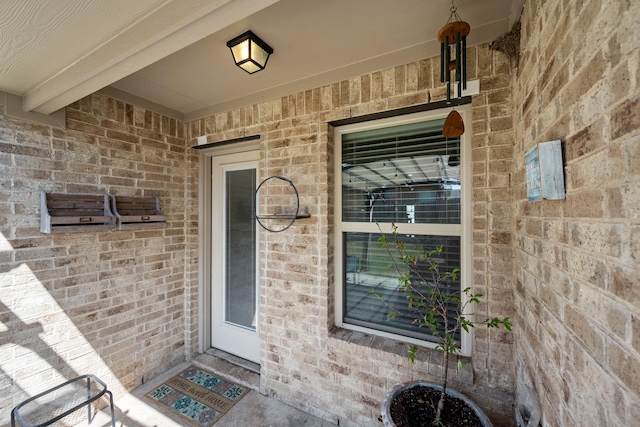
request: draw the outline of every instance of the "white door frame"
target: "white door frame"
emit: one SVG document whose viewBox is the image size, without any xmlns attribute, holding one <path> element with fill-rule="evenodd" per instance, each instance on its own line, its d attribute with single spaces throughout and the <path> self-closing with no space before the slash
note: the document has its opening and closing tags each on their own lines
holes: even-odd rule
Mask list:
<svg viewBox="0 0 640 427">
<path fill-rule="evenodd" d="M 212 330 L 211 301 L 212 296 L 211 287 L 211 246 L 212 242 L 211 215 L 211 193 L 212 157 L 222 155 L 259 150 L 260 141 L 249 141 L 202 149 L 199 156 L 199 172 L 198 177 L 199 181 L 198 200 L 198 308 L 198 352 L 203 353 L 211 348 L 211 334 Z"/>
</svg>

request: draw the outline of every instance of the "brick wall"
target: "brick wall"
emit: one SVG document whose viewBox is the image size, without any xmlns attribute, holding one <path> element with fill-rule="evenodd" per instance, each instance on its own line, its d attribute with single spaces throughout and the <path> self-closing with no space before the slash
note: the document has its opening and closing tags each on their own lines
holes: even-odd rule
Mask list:
<svg viewBox="0 0 640 427">
<path fill-rule="evenodd" d="M 185 127 L 181 122 L 95 94 L 67 107 L 67 130 L 24 122 L 5 115 L 5 105 L 0 102 L 0 425 L 8 424 L 10 409 L 22 400 L 75 375 L 93 373 L 106 380 L 117 396 L 185 359 L 186 355 L 194 351 L 194 335 L 185 330 L 185 293 L 189 293 L 188 283 L 194 276 L 185 250 L 189 248 L 187 219 L 193 219 L 192 201 L 186 192 L 189 154 L 185 148 Z M 50 235 L 40 233 L 40 190 L 74 194 L 157 195 L 168 220 L 168 228 Z"/>
<path fill-rule="evenodd" d="M 640 3 L 636 1 L 590 1 L 530 0 L 526 4 L 522 20 L 522 57 L 514 89 L 516 134 L 514 188 L 516 221 L 517 309 L 517 367 L 519 383 L 531 385 L 540 399 L 544 426 L 575 426 L 636 425 L 640 416 L 640 268 L 640 177 L 639 157 L 640 135 L 640 31 L 638 27 Z M 527 202 L 523 153 L 536 143 L 555 139 L 563 140 L 566 199 L 561 201 Z"/>
<path fill-rule="evenodd" d="M 413 366 L 406 358 L 406 344 L 333 328 L 334 281 L 333 272 L 334 223 L 333 198 L 333 130 L 328 123 L 334 120 L 441 100 L 446 96 L 439 80 L 439 58 L 434 58 L 408 64 L 216 115 L 189 123 L 189 138 L 195 143 L 195 136 L 207 135 L 210 142 L 255 134 L 262 134 L 260 176 L 283 175 L 293 180 L 300 194 L 301 206 L 309 209 L 312 218 L 299 220 L 285 233 L 262 233 L 262 256 L 260 272 L 260 316 L 262 355 L 261 391 L 309 412 L 345 426 L 370 426 L 376 424 L 381 402 L 389 389 L 399 382 L 415 379 L 432 379 L 439 369 L 440 353 L 426 350 L 421 353 L 421 359 Z M 513 278 L 512 256 L 515 226 L 513 219 L 511 177 L 514 137 L 512 121 L 511 68 L 508 59 L 484 46 L 469 48 L 469 80 L 481 79 L 481 93 L 473 97 L 473 123 L 467 124 L 468 132 L 473 132 L 473 221 L 474 287 L 487 296 L 480 316 L 513 316 Z M 453 387 L 471 395 L 492 415 L 499 425 L 509 425 L 513 418 L 511 406 L 515 384 L 512 334 L 476 328 L 473 358 L 465 358 L 465 369 L 459 373 L 453 372 Z"/>
</svg>

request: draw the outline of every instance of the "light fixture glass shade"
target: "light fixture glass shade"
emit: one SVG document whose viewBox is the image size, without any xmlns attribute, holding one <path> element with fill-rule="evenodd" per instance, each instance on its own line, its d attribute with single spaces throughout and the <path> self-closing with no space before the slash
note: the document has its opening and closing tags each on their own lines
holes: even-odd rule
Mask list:
<svg viewBox="0 0 640 427">
<path fill-rule="evenodd" d="M 253 33 L 248 31 L 226 43 L 230 49 L 236 64 L 241 68 L 250 74 L 252 74 L 265 68 L 269 56 L 273 53 L 273 49 Z"/>
</svg>

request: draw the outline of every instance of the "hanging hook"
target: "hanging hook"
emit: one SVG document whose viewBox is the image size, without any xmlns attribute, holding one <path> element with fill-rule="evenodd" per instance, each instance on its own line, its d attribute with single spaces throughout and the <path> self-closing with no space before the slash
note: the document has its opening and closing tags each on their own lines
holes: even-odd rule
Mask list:
<svg viewBox="0 0 640 427">
<path fill-rule="evenodd" d="M 457 21 L 461 21 L 461 19 L 459 15 L 457 13 L 457 8 L 454 3 L 455 1 L 456 0 L 452 0 L 450 10 L 450 14 L 449 18 L 448 23 Z"/>
</svg>

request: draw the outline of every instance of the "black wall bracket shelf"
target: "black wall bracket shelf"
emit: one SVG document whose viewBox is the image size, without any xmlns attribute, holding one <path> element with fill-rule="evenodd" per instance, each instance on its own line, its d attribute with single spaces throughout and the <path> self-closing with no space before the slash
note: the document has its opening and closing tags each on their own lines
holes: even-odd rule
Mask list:
<svg viewBox="0 0 640 427">
<path fill-rule="evenodd" d="M 264 229 L 271 232 L 283 232 L 292 226 L 297 219 L 310 218 L 311 214 L 300 212 L 300 203 L 298 191 L 291 180 L 282 176 L 273 175 L 263 180 L 256 189 L 254 197 L 254 216 L 259 225 Z M 282 209 L 283 211 L 290 210 L 286 213 L 278 213 L 267 215 L 257 215 L 258 206 L 257 201 L 259 192 L 263 185 L 272 180 L 280 180 L 286 182 L 293 190 L 295 194 L 295 209 Z M 265 225 L 262 221 L 267 221 L 272 220 L 290 221 L 280 229 L 274 229 Z"/>
</svg>

